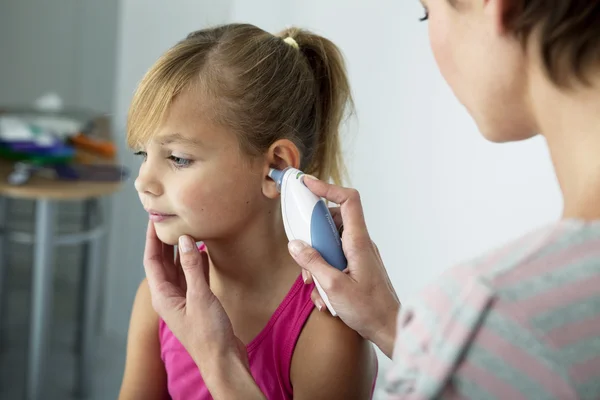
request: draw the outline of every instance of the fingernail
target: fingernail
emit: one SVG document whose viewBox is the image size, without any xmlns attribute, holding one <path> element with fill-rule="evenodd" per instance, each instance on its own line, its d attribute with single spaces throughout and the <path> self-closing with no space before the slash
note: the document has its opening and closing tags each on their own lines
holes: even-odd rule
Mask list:
<svg viewBox="0 0 600 400">
<path fill-rule="evenodd" d="M 311 179 L 314 180 L 319 180 L 319 179 L 312 175 L 305 174 L 304 177 L 305 178 Z"/>
<path fill-rule="evenodd" d="M 290 252 L 293 256 L 297 256 L 306 246 L 303 242 L 298 240 L 295 240 L 288 243 L 288 248 Z"/>
<path fill-rule="evenodd" d="M 302 273 L 302 275 L 304 283 L 306 284 L 307 282 L 308 277 L 307 274 L 307 270 L 306 272 L 303 268 Z"/>
<path fill-rule="evenodd" d="M 180 247 L 182 253 L 186 253 L 190 252 L 193 248 L 194 247 L 194 243 L 190 237 L 184 235 L 179 238 L 179 249 Z"/>
<path fill-rule="evenodd" d="M 322 300 L 321 299 L 317 299 L 315 302 L 315 305 L 319 311 L 322 311 L 325 306 Z"/>
</svg>

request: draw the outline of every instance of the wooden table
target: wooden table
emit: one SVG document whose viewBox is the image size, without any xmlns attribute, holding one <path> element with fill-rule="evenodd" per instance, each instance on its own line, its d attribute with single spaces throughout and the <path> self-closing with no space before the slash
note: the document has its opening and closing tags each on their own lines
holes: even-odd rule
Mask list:
<svg viewBox="0 0 600 400">
<path fill-rule="evenodd" d="M 97 315 L 101 272 L 101 242 L 106 230 L 105 222 L 101 214 L 100 199 L 121 189 L 122 183 L 101 183 L 77 181 L 61 181 L 34 175 L 28 182 L 20 186 L 13 186 L 8 183 L 8 177 L 13 170 L 13 163 L 0 159 L 0 226 L 6 227 L 6 211 L 8 198 L 15 199 L 26 199 L 35 201 L 35 226 L 34 233 L 20 232 L 10 232 L 4 228 L 0 244 L 0 256 L 4 253 L 8 241 L 33 244 L 34 252 L 30 331 L 26 395 L 28 400 L 36 400 L 43 399 L 46 392 L 45 388 L 53 299 L 54 251 L 56 246 L 86 244 L 86 259 L 79 291 L 79 324 L 77 336 L 78 361 L 76 383 L 76 392 L 83 397 L 88 395 L 91 383 L 95 345 L 95 323 Z M 57 202 L 73 200 L 86 201 L 86 231 L 56 236 Z M 97 126 L 105 129 L 104 135 L 110 136 L 107 120 L 97 120 Z M 2 286 L 6 269 L 3 265 L 0 269 L 0 291 Z M 94 155 L 81 153 L 77 155 L 94 161 Z M 114 162 L 105 159 L 103 163 Z"/>
<path fill-rule="evenodd" d="M 122 183 L 105 183 L 74 181 L 63 181 L 46 178 L 42 176 L 34 175 L 25 185 L 19 186 L 10 185 L 8 182 L 8 177 L 13 170 L 14 163 L 0 159 L 0 195 L 16 198 L 36 200 L 42 198 L 54 200 L 83 200 L 108 195 L 116 192 L 122 187 Z"/>
</svg>

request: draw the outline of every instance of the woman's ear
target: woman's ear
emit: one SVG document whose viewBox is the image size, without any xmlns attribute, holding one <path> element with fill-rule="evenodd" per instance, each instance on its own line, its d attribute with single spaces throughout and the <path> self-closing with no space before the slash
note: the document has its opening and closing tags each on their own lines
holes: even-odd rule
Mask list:
<svg viewBox="0 0 600 400">
<path fill-rule="evenodd" d="M 299 168 L 300 166 L 300 153 L 298 147 L 291 141 L 287 139 L 281 139 L 272 144 L 268 150 L 266 156 L 262 189 L 264 195 L 269 198 L 274 199 L 279 196 L 275 182 L 268 175 L 271 168 L 282 170 L 288 167 Z"/>
<path fill-rule="evenodd" d="M 498 34 L 503 35 L 509 33 L 509 27 L 513 18 L 519 7 L 522 7 L 521 2 L 514 0 L 484 0 L 484 7 L 486 15 L 491 19 Z"/>
</svg>

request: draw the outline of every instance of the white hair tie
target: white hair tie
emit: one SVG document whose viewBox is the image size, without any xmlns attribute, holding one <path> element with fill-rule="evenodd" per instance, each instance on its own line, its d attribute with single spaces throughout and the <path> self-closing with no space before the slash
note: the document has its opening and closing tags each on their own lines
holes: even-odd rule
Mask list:
<svg viewBox="0 0 600 400">
<path fill-rule="evenodd" d="M 293 47 L 297 49 L 299 49 L 299 46 L 295 39 L 291 37 L 286 37 L 284 40 L 284 42 Z"/>
</svg>

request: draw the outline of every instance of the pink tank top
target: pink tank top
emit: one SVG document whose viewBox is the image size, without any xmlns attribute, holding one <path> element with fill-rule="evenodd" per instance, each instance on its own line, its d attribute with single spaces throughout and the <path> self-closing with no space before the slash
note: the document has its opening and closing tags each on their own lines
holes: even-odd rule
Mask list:
<svg viewBox="0 0 600 400">
<path fill-rule="evenodd" d="M 300 275 L 289 292 L 272 316 L 265 327 L 247 346 L 250 367 L 252 375 L 260 388 L 269 400 L 293 399 L 293 391 L 290 380 L 290 369 L 293 352 L 301 331 L 314 306 L 311 300 L 310 295 L 314 285 L 305 285 Z M 161 319 L 159 327 L 159 332 L 161 347 L 161 356 L 166 368 L 168 379 L 168 390 L 173 400 L 204 400 L 212 398 L 194 362 L 185 349 Z"/>
</svg>

